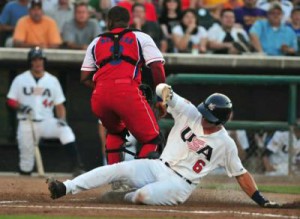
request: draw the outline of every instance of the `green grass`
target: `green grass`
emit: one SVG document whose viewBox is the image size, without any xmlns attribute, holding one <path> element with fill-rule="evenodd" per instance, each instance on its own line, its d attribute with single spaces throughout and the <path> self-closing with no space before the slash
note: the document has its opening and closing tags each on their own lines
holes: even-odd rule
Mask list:
<svg viewBox="0 0 300 219">
<path fill-rule="evenodd" d="M 279 185 L 259 185 L 258 187 L 261 192 L 279 193 L 284 194 L 300 194 L 300 186 L 292 185 L 287 186 Z M 238 185 L 232 184 L 208 184 L 210 185 L 205 185 L 201 186 L 202 188 L 209 189 L 213 189 L 226 190 L 230 189 L 235 190 L 240 190 L 240 188 Z"/>
<path fill-rule="evenodd" d="M 258 186 L 260 191 L 265 192 L 279 193 L 286 194 L 300 194 L 300 186 L 298 186 L 292 185 L 288 186 L 266 185 L 262 185 Z"/>
</svg>

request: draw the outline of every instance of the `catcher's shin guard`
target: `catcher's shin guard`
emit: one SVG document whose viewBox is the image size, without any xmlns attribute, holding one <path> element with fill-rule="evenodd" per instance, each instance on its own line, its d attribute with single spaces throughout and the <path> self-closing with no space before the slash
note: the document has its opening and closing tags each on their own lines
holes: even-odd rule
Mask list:
<svg viewBox="0 0 300 219">
<path fill-rule="evenodd" d="M 149 142 L 143 144 L 141 149 L 139 153 L 138 154 L 138 158 L 142 158 L 157 159 L 159 158 L 164 146 L 164 137 L 161 132 L 160 134 Z"/>
<path fill-rule="evenodd" d="M 106 148 L 107 158 L 107 162 L 109 165 L 123 161 L 123 157 L 121 148 L 125 142 L 126 134 L 129 132 L 125 129 L 122 133 L 118 134 L 114 134 L 108 133 L 106 139 Z"/>
</svg>

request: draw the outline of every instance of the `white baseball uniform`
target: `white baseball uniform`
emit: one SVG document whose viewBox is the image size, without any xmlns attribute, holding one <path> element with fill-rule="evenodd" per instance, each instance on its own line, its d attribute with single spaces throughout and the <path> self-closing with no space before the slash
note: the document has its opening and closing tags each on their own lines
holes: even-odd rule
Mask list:
<svg viewBox="0 0 300 219">
<path fill-rule="evenodd" d="M 235 130 L 236 134 L 236 136 L 241 145 L 241 146 L 243 150 L 247 150 L 249 147 L 249 143 L 247 135 L 246 130 Z M 232 131 L 230 129 L 228 132 L 229 136 L 230 135 Z"/>
<path fill-rule="evenodd" d="M 29 119 L 32 119 L 37 142 L 38 142 L 40 138 L 59 138 L 62 144 L 66 144 L 75 141 L 75 136 L 70 127 L 68 126 L 60 126 L 57 119 L 54 116 L 53 110 L 54 106 L 63 103 L 65 99 L 62 89 L 58 80 L 56 77 L 46 72 L 44 76 L 38 80 L 34 78 L 30 71 L 25 71 L 25 72 L 17 76 L 13 81 L 7 96 L 7 98 L 15 100 L 21 104 L 30 106 L 33 109 L 31 114 L 33 118 L 29 118 L 29 115 L 18 112 L 17 117 L 19 121 L 17 133 L 17 138 L 20 155 L 20 169 L 25 172 L 29 172 L 32 171 L 34 164 L 34 143 L 31 125 Z"/>
<path fill-rule="evenodd" d="M 267 146 L 267 149 L 273 152 L 269 157 L 271 165 L 277 170 L 271 172 L 265 173 L 268 175 L 288 175 L 289 171 L 288 172 L 289 158 L 289 132 L 287 131 L 281 132 L 283 131 L 276 131 Z M 297 139 L 295 135 L 293 135 L 293 143 L 294 141 L 293 148 L 293 155 L 292 159 L 293 167 L 294 169 L 298 159 L 299 161 L 300 159 L 300 139 Z"/>
<path fill-rule="evenodd" d="M 212 134 L 208 135 L 204 134 L 201 122 L 202 115 L 199 112 L 196 107 L 186 100 L 174 93 L 172 98 L 168 103 L 168 111 L 173 116 L 175 123 L 168 137 L 167 143 L 161 156 L 161 159 L 153 160 L 146 159 L 127 161 L 112 165 L 97 168 L 78 177 L 72 180 L 68 180 L 64 182 L 68 193 L 74 194 L 84 190 L 95 188 L 108 183 L 119 180 L 124 180 L 129 185 L 138 190 L 125 194 L 125 200 L 135 203 L 141 203 L 152 205 L 175 205 L 186 201 L 203 177 L 213 170 L 218 167 L 224 167 L 229 177 L 243 174 L 247 172 L 243 166 L 238 156 L 237 148 L 234 142 L 229 136 L 224 128 Z M 161 96 L 161 86 L 165 86 L 165 84 L 160 84 L 157 89 L 158 96 Z"/>
</svg>

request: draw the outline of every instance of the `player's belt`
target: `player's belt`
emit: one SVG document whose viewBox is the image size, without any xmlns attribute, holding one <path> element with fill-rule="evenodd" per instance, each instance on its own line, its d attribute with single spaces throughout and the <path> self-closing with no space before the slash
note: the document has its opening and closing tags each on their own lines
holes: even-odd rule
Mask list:
<svg viewBox="0 0 300 219">
<path fill-rule="evenodd" d="M 160 159 L 163 163 L 175 173 L 183 179 L 188 183 L 191 185 L 193 184 L 190 180 L 186 178 L 176 171 L 170 167 L 169 163 L 167 162 L 162 161 L 162 159 Z"/>
<path fill-rule="evenodd" d="M 25 121 L 30 120 L 26 118 L 22 118 L 17 120 L 21 121 Z M 32 119 L 33 122 L 42 122 L 43 120 Z"/>
</svg>

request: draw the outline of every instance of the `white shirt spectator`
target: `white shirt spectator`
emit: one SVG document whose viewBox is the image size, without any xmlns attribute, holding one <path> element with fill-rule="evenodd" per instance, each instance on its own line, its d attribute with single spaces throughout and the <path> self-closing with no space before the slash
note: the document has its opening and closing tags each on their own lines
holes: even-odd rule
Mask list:
<svg viewBox="0 0 300 219">
<path fill-rule="evenodd" d="M 226 33 L 222 27 L 222 26 L 216 23 L 208 30 L 207 36 L 208 38 L 208 40 L 220 42 L 224 42 L 223 41 L 226 35 Z M 249 40 L 249 38 L 245 30 L 241 28 L 235 27 L 233 27 L 230 33 L 235 42 L 239 41 L 238 38 L 238 33 L 241 33 L 248 42 Z"/>
<path fill-rule="evenodd" d="M 53 6 L 54 7 L 50 9 L 52 10 L 45 11 L 45 14 L 53 18 L 56 22 L 59 28 L 60 32 L 61 34 L 64 24 L 68 21 L 72 20 L 74 17 L 74 12 L 73 5 L 70 4 L 68 9 L 66 10 L 61 9 L 59 6 L 59 4 L 57 4 Z"/>
<path fill-rule="evenodd" d="M 204 27 L 200 26 L 198 26 L 198 30 L 196 34 L 190 36 L 190 42 L 194 45 L 196 45 L 200 43 L 203 38 L 207 38 L 207 32 Z M 179 36 L 184 36 L 184 32 L 181 25 L 176 25 L 172 30 L 172 34 L 178 35 Z M 178 52 L 178 50 L 179 49 L 175 48 L 175 52 Z"/>
<path fill-rule="evenodd" d="M 42 7 L 44 12 L 47 11 L 52 10 L 55 6 L 56 5 L 58 4 L 58 0 L 42 0 Z"/>
</svg>

